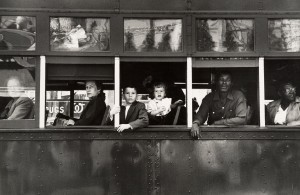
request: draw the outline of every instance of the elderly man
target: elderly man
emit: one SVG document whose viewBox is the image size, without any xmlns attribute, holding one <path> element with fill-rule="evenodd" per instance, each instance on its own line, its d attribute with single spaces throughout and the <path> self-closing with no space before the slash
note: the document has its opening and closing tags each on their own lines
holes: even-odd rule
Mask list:
<svg viewBox="0 0 300 195">
<path fill-rule="evenodd" d="M 300 98 L 296 96 L 296 87 L 291 83 L 284 83 L 279 87 L 278 94 L 280 98 L 280 99 L 270 102 L 267 106 L 267 115 L 266 120 L 267 124 L 283 125 L 294 126 L 300 125 Z"/>
<path fill-rule="evenodd" d="M 191 131 L 191 136 L 200 138 L 200 130 L 199 126 L 204 124 L 208 118 L 207 125 L 224 125 L 228 126 L 235 125 L 244 125 L 246 122 L 246 116 L 247 110 L 246 99 L 244 95 L 241 91 L 232 89 L 232 76 L 230 72 L 222 71 L 224 72 L 219 73 L 217 77 L 217 89 L 209 94 L 205 96 L 199 109 L 195 117 Z"/>
<path fill-rule="evenodd" d="M 8 94 L 12 98 L 6 106 L 3 112 L 1 113 L 0 118 L 3 119 L 13 120 L 22 119 L 33 119 L 34 117 L 34 104 L 31 99 L 27 97 L 24 93 L 24 90 L 18 77 L 10 77 L 7 82 Z"/>
</svg>

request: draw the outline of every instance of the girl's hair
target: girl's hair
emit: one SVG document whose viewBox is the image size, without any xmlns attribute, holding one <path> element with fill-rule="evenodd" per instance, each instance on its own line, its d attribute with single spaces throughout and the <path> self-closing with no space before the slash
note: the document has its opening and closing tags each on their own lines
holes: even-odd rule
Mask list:
<svg viewBox="0 0 300 195">
<path fill-rule="evenodd" d="M 161 82 L 158 82 L 154 84 L 153 87 L 153 94 L 155 90 L 155 88 L 164 88 L 165 90 L 165 94 L 167 94 L 167 85 L 165 83 Z"/>
</svg>

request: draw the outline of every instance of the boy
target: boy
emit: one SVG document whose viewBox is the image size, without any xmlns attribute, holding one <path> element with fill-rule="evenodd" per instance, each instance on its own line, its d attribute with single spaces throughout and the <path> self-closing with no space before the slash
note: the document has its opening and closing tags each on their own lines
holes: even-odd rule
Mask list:
<svg viewBox="0 0 300 195">
<path fill-rule="evenodd" d="M 147 112 L 143 103 L 139 102 L 136 101 L 137 97 L 137 91 L 135 87 L 133 86 L 126 86 L 123 91 L 123 96 L 125 100 L 125 106 L 121 106 L 121 108 L 118 106 L 114 106 L 112 110 L 110 112 L 110 120 L 111 122 L 114 114 L 120 113 L 120 123 L 119 128 L 118 126 L 116 131 L 121 132 L 127 129 L 131 129 L 133 130 L 144 127 L 147 127 L 149 123 Z"/>
</svg>

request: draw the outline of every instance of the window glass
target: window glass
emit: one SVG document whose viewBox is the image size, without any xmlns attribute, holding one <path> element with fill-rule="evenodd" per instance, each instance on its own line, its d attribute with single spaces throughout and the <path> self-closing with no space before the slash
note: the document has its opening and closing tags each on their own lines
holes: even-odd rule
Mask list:
<svg viewBox="0 0 300 195">
<path fill-rule="evenodd" d="M 84 110 L 89 102 L 89 99 L 85 90 L 74 90 L 74 94 L 72 99 L 71 96 L 71 91 L 69 91 L 49 90 L 48 92 L 47 90 L 46 105 L 47 115 L 46 126 L 52 126 L 57 115 L 59 113 L 72 118 L 79 119 Z M 103 91 L 105 95 L 105 102 L 106 106 L 108 106 L 113 107 L 114 103 L 114 90 L 112 89 L 106 89 Z M 84 81 L 77 81 L 83 85 L 84 85 Z M 70 107 L 71 103 L 72 102 L 73 102 L 73 106 L 72 108 Z M 106 85 L 111 85 L 112 87 L 112 83 L 108 84 L 107 82 Z M 80 86 L 81 89 L 84 86 Z"/>
<path fill-rule="evenodd" d="M 137 95 L 136 100 L 144 104 L 149 120 L 149 125 L 186 125 L 186 62 L 182 63 L 158 62 L 121 62 L 121 86 L 123 89 L 127 86 L 135 86 L 137 89 Z M 122 105 L 127 105 L 126 100 L 123 94 Z"/>
<path fill-rule="evenodd" d="M 193 121 L 197 120 L 202 125 L 223 125 L 227 126 L 238 125 L 258 125 L 259 117 L 257 96 L 258 82 L 258 69 L 254 65 L 255 63 L 251 64 L 251 59 L 249 64 L 247 60 L 239 60 L 227 58 L 219 58 L 218 60 L 214 59 L 197 59 L 197 61 L 193 63 L 193 70 L 192 68 L 193 76 L 192 104 L 193 112 Z M 244 65 L 249 67 L 241 67 L 243 63 Z M 215 68 L 211 68 L 211 67 L 213 63 Z M 238 64 L 240 67 L 236 67 Z"/>
<path fill-rule="evenodd" d="M 0 16 L 0 50 L 35 50 L 36 34 L 36 21 L 35 17 L 23 16 Z"/>
<path fill-rule="evenodd" d="M 0 119 L 5 120 L 34 119 L 35 90 L 36 85 L 35 82 L 35 76 L 36 58 L 32 57 L 0 57 L 0 114 Z"/>
<path fill-rule="evenodd" d="M 272 51 L 276 51 L 295 52 L 299 52 L 300 50 L 300 19 L 272 19 L 268 21 L 269 35 L 269 49 Z"/>
<path fill-rule="evenodd" d="M 281 60 L 265 60 L 265 95 L 266 115 L 266 125 L 296 126 L 300 125 L 299 121 L 300 121 L 299 107 L 300 103 L 298 87 L 300 84 L 299 80 L 300 68 L 299 66 L 300 60 L 296 59 L 290 60 L 283 59 Z"/>
<path fill-rule="evenodd" d="M 249 52 L 254 51 L 254 24 L 253 20 L 245 19 L 196 19 L 196 25 L 197 51 L 204 52 L 208 52 L 212 51 L 217 52 Z"/>
<path fill-rule="evenodd" d="M 89 52 L 110 51 L 110 20 L 107 18 L 93 18 L 61 17 L 50 17 L 50 43 L 52 51 L 74 51 Z"/>
<path fill-rule="evenodd" d="M 124 50 L 130 52 L 179 52 L 183 51 L 182 42 L 182 19 L 124 19 Z"/>
</svg>

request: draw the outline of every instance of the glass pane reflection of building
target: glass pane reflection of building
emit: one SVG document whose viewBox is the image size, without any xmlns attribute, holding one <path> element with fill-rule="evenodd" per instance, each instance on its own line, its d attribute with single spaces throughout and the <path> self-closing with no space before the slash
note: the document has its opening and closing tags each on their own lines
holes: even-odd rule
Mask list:
<svg viewBox="0 0 300 195">
<path fill-rule="evenodd" d="M 35 70 L 36 58 L 32 57 L 9 57 L 3 58 L 3 56 L 0 60 L 0 116 L 2 120 L 11 120 L 30 119 L 34 119 L 35 87 Z"/>
</svg>

